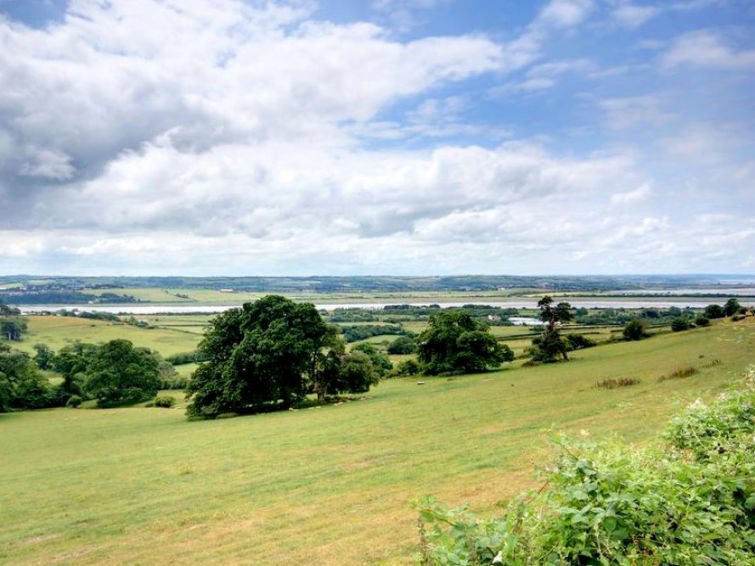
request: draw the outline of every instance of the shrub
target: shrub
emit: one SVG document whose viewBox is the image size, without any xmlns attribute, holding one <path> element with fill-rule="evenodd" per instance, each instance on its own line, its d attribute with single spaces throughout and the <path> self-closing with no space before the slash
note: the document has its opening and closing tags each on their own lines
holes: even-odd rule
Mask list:
<svg viewBox="0 0 755 566">
<path fill-rule="evenodd" d="M 76 395 L 72 395 L 68 400 L 66 403 L 66 407 L 75 408 L 79 407 L 80 406 L 82 402 L 82 398 L 80 396 Z"/>
<path fill-rule="evenodd" d="M 595 383 L 595 387 L 597 388 L 614 389 L 619 387 L 623 387 L 635 385 L 641 382 L 638 378 L 623 378 L 617 379 L 609 378 Z"/>
<path fill-rule="evenodd" d="M 567 346 L 572 350 L 577 350 L 592 347 L 596 345 L 595 341 L 581 334 L 570 334 L 565 337 L 567 342 Z"/>
<path fill-rule="evenodd" d="M 677 332 L 687 330 L 691 327 L 687 320 L 683 318 L 678 317 L 673 319 L 671 323 L 671 327 L 672 331 Z"/>
<path fill-rule="evenodd" d="M 176 399 L 172 396 L 163 395 L 165 396 L 156 396 L 152 404 L 156 407 L 165 408 L 170 408 L 175 405 Z"/>
<path fill-rule="evenodd" d="M 755 461 L 752 457 L 752 443 L 755 430 L 755 368 L 751 368 L 741 386 L 708 406 L 697 401 L 667 426 L 662 445 L 633 450 L 619 444 L 574 444 L 561 440 L 557 460 L 547 471 L 548 481 L 542 489 L 509 502 L 505 516 L 481 521 L 464 507 L 452 510 L 438 505 L 431 497 L 419 502 L 420 563 L 424 566 L 459 564 L 473 565 L 582 564 L 751 564 L 755 545 Z"/>
<path fill-rule="evenodd" d="M 399 355 L 412 354 L 417 351 L 417 345 L 414 339 L 408 336 L 401 336 L 389 344 L 387 350 L 389 354 Z"/>
<path fill-rule="evenodd" d="M 625 341 L 631 341 L 640 340 L 648 336 L 645 325 L 640 319 L 633 319 L 626 324 L 623 330 L 623 336 Z"/>
<path fill-rule="evenodd" d="M 410 376 L 419 374 L 421 371 L 421 367 L 418 361 L 414 359 L 408 359 L 399 363 L 396 368 L 394 372 L 396 376 Z"/>
<path fill-rule="evenodd" d="M 695 320 L 695 324 L 700 327 L 705 327 L 710 325 L 710 319 L 704 316 L 698 316 Z"/>
<path fill-rule="evenodd" d="M 662 381 L 670 379 L 677 379 L 689 377 L 697 372 L 696 368 L 690 366 L 685 367 L 681 367 L 677 369 L 666 375 L 660 377 L 657 381 Z"/>
</svg>

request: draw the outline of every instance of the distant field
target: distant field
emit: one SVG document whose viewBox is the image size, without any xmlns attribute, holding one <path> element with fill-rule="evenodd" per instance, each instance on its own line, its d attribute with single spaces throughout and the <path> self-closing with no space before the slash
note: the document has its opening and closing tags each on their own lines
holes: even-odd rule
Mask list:
<svg viewBox="0 0 755 566">
<path fill-rule="evenodd" d="M 497 503 L 525 487 L 536 485 L 532 470 L 547 461 L 547 437 L 556 430 L 576 434 L 583 430 L 598 438 L 614 434 L 630 442 L 643 442 L 656 435 L 669 414 L 699 397 L 711 398 L 755 360 L 755 322 L 751 319 L 678 333 L 667 333 L 639 342 L 613 344 L 572 353 L 573 362 L 528 368 L 514 367 L 475 376 L 391 380 L 378 386 L 364 400 L 328 407 L 213 421 L 187 422 L 181 409 L 136 408 L 105 410 L 62 409 L 0 415 L 0 507 L 4 516 L 0 538 L 0 564 L 195 564 L 220 563 L 289 564 L 410 564 L 416 547 L 416 513 L 408 506 L 412 497 L 430 493 L 451 506 L 468 501 L 483 514 L 498 510 Z M 602 378 L 639 377 L 641 384 L 609 391 L 593 387 Z M 101 338 L 126 328 L 86 323 L 81 331 Z M 686 379 L 657 380 L 682 366 L 694 366 L 698 371 Z M 134 329 L 130 336 L 147 344 L 155 332 Z M 33 333 L 45 335 L 45 323 L 33 322 Z M 175 349 L 190 349 L 178 341 Z"/>
<path fill-rule="evenodd" d="M 71 317 L 49 316 L 27 316 L 29 331 L 22 342 L 17 345 L 18 348 L 33 353 L 33 344 L 44 343 L 56 351 L 62 347 L 78 340 L 83 342 L 98 343 L 118 338 L 128 339 L 136 345 L 158 351 L 163 357 L 182 352 L 193 351 L 201 338 L 201 327 L 197 326 L 146 329 L 119 323 Z M 197 321 L 192 318 L 192 323 Z"/>
</svg>

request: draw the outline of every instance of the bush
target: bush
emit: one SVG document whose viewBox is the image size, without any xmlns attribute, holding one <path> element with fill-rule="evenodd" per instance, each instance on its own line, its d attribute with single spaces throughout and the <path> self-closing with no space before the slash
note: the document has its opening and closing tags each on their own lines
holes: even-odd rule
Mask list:
<svg viewBox="0 0 755 566">
<path fill-rule="evenodd" d="M 614 388 L 625 387 L 635 385 L 641 382 L 638 378 L 623 378 L 617 379 L 609 378 L 598 382 L 595 384 L 595 388 L 616 389 Z"/>
<path fill-rule="evenodd" d="M 666 375 L 662 376 L 658 379 L 659 382 L 670 379 L 680 379 L 688 377 L 696 373 L 697 372 L 696 368 L 691 366 L 681 367 L 677 369 Z"/>
<path fill-rule="evenodd" d="M 66 403 L 66 407 L 72 408 L 76 408 L 80 406 L 82 402 L 82 398 L 80 396 L 76 395 L 72 395 L 68 400 Z"/>
<path fill-rule="evenodd" d="M 670 423 L 665 433 L 663 445 L 634 450 L 618 444 L 572 444 L 561 440 L 557 460 L 548 470 L 546 487 L 510 502 L 505 516 L 486 520 L 476 518 L 463 507 L 452 510 L 438 505 L 429 497 L 420 502 L 419 533 L 422 565 L 629 564 L 751 564 L 755 545 L 755 460 L 752 456 L 752 444 L 755 431 L 755 368 L 750 368 L 741 386 L 707 407 L 698 401 Z"/>
<path fill-rule="evenodd" d="M 671 327 L 672 331 L 677 332 L 687 330 L 690 328 L 690 324 L 686 319 L 677 317 L 673 319 L 671 323 Z"/>
<path fill-rule="evenodd" d="M 421 370 L 421 367 L 418 361 L 414 359 L 410 359 L 402 361 L 398 364 L 394 372 L 395 376 L 411 376 L 420 374 Z"/>
<path fill-rule="evenodd" d="M 389 354 L 399 355 L 412 354 L 417 351 L 417 345 L 414 339 L 408 336 L 401 336 L 390 343 L 387 349 Z"/>
<path fill-rule="evenodd" d="M 645 325 L 640 319 L 633 319 L 624 326 L 623 333 L 624 340 L 631 341 L 640 340 L 648 336 Z"/>
<path fill-rule="evenodd" d="M 710 325 L 710 319 L 704 316 L 698 316 L 695 320 L 695 324 L 700 327 L 705 327 Z"/>
<path fill-rule="evenodd" d="M 577 350 L 592 347 L 596 345 L 595 341 L 581 334 L 570 334 L 565 337 L 566 339 L 567 345 L 570 350 Z"/>
<path fill-rule="evenodd" d="M 175 405 L 176 399 L 172 396 L 163 395 L 165 396 L 156 396 L 152 404 L 156 407 L 165 408 L 170 408 Z"/>
</svg>

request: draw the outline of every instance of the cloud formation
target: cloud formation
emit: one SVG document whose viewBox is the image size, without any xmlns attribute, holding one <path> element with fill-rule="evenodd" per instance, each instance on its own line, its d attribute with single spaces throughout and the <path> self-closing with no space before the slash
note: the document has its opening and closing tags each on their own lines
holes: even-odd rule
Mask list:
<svg viewBox="0 0 755 566">
<path fill-rule="evenodd" d="M 673 269 L 700 271 L 730 259 L 702 253 L 728 239 L 714 228 L 695 258 L 685 245 L 696 221 L 692 209 L 652 212 L 652 205 L 664 206 L 672 191 L 701 191 L 710 183 L 724 183 L 732 193 L 747 194 L 751 155 L 738 151 L 749 139 L 745 134 L 730 145 L 737 162 L 720 155 L 693 178 L 665 177 L 668 166 L 715 139 L 706 122 L 679 129 L 671 92 L 611 91 L 579 92 L 570 111 L 581 113 L 579 126 L 550 131 L 541 125 L 561 120 L 549 107 L 518 107 L 512 97 L 537 92 L 555 92 L 566 78 L 587 90 L 638 67 L 583 54 L 563 55 L 554 44 L 573 40 L 602 14 L 599 4 L 588 0 L 551 0 L 528 12 L 525 24 L 500 33 L 470 28 L 446 33 L 418 33 L 401 40 L 390 25 L 361 20 L 337 23 L 317 18 L 315 3 L 188 0 L 101 2 L 73 0 L 62 21 L 37 30 L 0 13 L 0 211 L 0 272 L 236 274 L 522 272 L 658 271 L 651 263 L 662 256 Z M 660 72 L 694 65 L 735 71 L 749 68 L 750 47 L 729 45 L 710 30 L 681 33 L 656 63 Z M 623 1 L 614 12 L 631 30 L 658 14 Z M 652 127 L 659 129 L 653 144 L 641 145 L 627 133 Z M 741 248 L 752 243 L 751 225 L 745 224 L 730 241 Z M 430 17 L 434 8 L 449 2 L 418 0 L 413 7 Z M 382 0 L 371 7 L 384 18 L 396 3 Z M 589 127 L 595 142 L 586 147 L 584 128 Z M 731 201 L 718 206 L 731 215 Z"/>
</svg>

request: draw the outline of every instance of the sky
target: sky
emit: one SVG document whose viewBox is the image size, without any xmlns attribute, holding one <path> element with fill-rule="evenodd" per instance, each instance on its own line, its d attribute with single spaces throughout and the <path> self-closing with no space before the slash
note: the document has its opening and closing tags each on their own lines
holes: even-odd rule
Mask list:
<svg viewBox="0 0 755 566">
<path fill-rule="evenodd" d="M 755 0 L 545 0 L 247 0 L 0 0 L 0 274 L 121 275 L 314 275 L 755 273 Z"/>
</svg>

